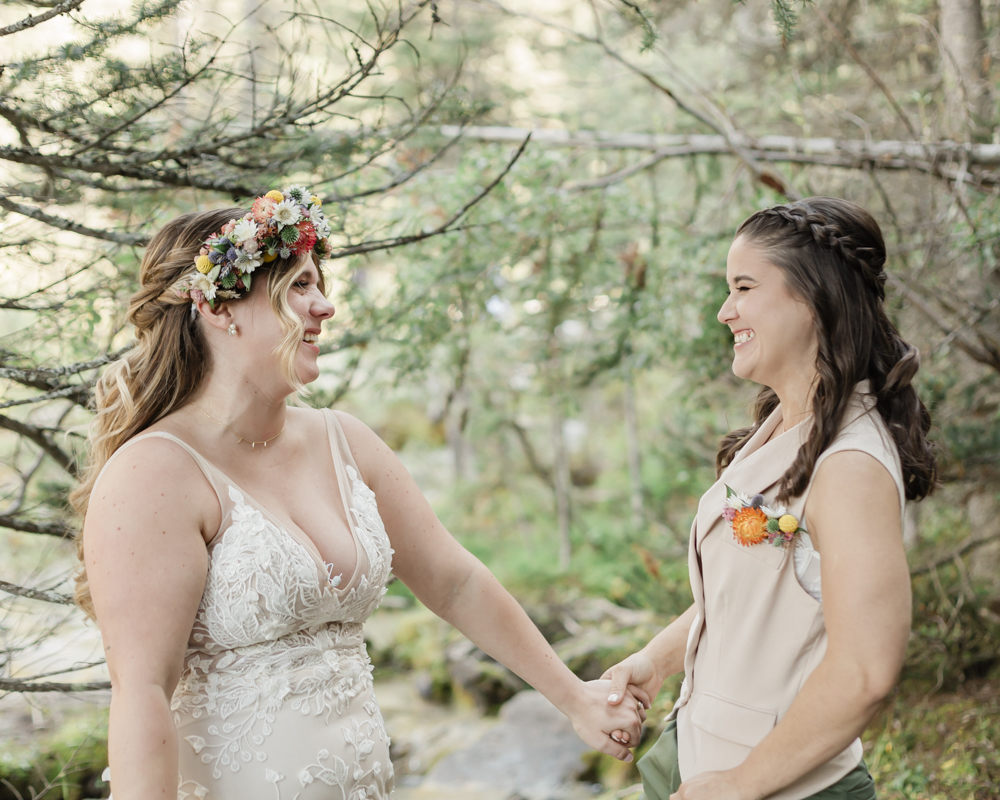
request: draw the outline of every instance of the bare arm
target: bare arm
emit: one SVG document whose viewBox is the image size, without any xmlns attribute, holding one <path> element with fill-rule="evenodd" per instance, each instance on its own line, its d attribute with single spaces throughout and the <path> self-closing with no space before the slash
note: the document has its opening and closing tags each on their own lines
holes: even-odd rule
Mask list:
<svg viewBox="0 0 1000 800">
<path fill-rule="evenodd" d="M 180 676 L 186 646 L 205 583 L 208 559 L 201 529 L 211 525 L 203 510 L 215 507 L 215 528 L 221 521 L 214 493 L 188 455 L 174 444 L 156 439 L 134 444 L 111 464 L 92 496 L 84 528 L 85 563 L 112 682 L 109 740 L 109 756 L 115 800 L 170 799 L 177 797 L 178 754 L 176 733 L 170 709 L 170 698 Z"/>
<path fill-rule="evenodd" d="M 903 547 L 898 494 L 895 483 L 883 466 L 866 453 L 847 451 L 831 455 L 819 467 L 805 513 L 807 528 L 821 554 L 821 574 L 828 645 L 824 659 L 809 677 L 785 716 L 738 768 L 724 772 L 702 774 L 685 782 L 674 797 L 678 800 L 759 800 L 790 784 L 839 753 L 862 732 L 883 698 L 892 690 L 904 659 L 911 621 L 911 602 L 909 574 Z"/>
<path fill-rule="evenodd" d="M 395 550 L 393 571 L 429 609 L 453 625 L 491 656 L 499 660 L 540 692 L 573 721 L 576 730 L 587 743 L 618 758 L 631 760 L 629 750 L 608 738 L 612 730 L 628 731 L 631 741 L 638 741 L 640 718 L 634 705 L 609 710 L 605 702 L 607 687 L 584 684 L 562 663 L 520 606 L 480 561 L 458 544 L 439 521 L 410 475 L 392 452 L 368 427 L 349 415 L 338 413 L 359 468 L 377 498 L 378 506 Z"/>
</svg>

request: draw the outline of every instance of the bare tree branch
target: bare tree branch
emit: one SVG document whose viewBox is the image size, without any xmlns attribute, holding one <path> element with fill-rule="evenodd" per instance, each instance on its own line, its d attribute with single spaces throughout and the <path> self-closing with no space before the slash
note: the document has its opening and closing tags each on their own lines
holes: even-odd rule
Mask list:
<svg viewBox="0 0 1000 800">
<path fill-rule="evenodd" d="M 0 37 L 14 34 L 33 27 L 55 17 L 69 12 L 81 6 L 84 0 L 65 0 L 42 14 L 36 16 L 30 15 L 13 24 L 0 29 Z"/>
<path fill-rule="evenodd" d="M 73 539 L 76 535 L 76 530 L 60 523 L 34 522 L 20 519 L 14 516 L 0 516 L 0 527 L 27 533 L 50 535 L 66 539 Z"/>
<path fill-rule="evenodd" d="M 889 274 L 888 283 L 895 288 L 954 342 L 956 346 L 976 361 L 987 366 L 1000 373 L 1000 354 L 993 352 L 978 344 L 969 340 L 961 330 L 954 328 L 918 294 L 899 277 Z"/>
<path fill-rule="evenodd" d="M 925 564 L 910 569 L 911 577 L 927 573 L 979 547 L 1000 539 L 1000 535 L 993 534 L 988 536 L 978 537 L 971 537 L 939 558 L 934 559 Z"/>
<path fill-rule="evenodd" d="M 89 691 L 106 690 L 111 688 L 110 682 L 103 681 L 84 683 L 38 683 L 6 678 L 0 678 L 0 691 L 13 692 L 55 692 L 68 693 Z"/>
<path fill-rule="evenodd" d="M 42 601 L 52 603 L 72 605 L 75 602 L 71 596 L 56 592 L 20 586 L 0 579 L 0 590 L 11 594 L 29 599 Z"/>
<path fill-rule="evenodd" d="M 91 228 L 64 218 L 45 213 L 40 209 L 11 201 L 8 196 L 0 196 L 0 208 L 23 215 L 42 222 L 59 229 L 90 237 L 125 245 L 142 246 L 146 244 L 149 237 L 139 234 L 120 233 L 116 232 Z"/>
<path fill-rule="evenodd" d="M 0 415 L 0 427 L 21 435 L 32 441 L 40 447 L 73 477 L 78 477 L 79 470 L 71 455 L 62 450 L 51 438 L 46 432 L 35 426 L 12 418 L 5 415 Z M 32 531 L 47 533 L 51 531 Z M 14 527 L 12 524 L 6 527 Z"/>
<path fill-rule="evenodd" d="M 608 45 L 603 38 L 588 35 L 527 12 L 518 12 L 508 8 L 495 0 L 477 0 L 512 16 L 526 18 L 544 26 L 558 30 L 579 40 L 599 46 L 609 56 L 672 100 L 679 108 L 722 136 L 728 142 L 730 152 L 740 158 L 758 181 L 780 192 L 790 199 L 800 199 L 799 195 L 782 176 L 762 168 L 742 143 L 743 134 L 734 128 L 726 114 L 713 103 L 710 98 L 699 92 L 699 99 L 714 112 L 716 119 L 688 103 L 673 90 L 649 72 L 634 64 Z"/>
<path fill-rule="evenodd" d="M 865 72 L 876 85 L 890 104 L 898 117 L 902 122 L 913 139 L 918 141 L 922 138 L 908 116 L 896 100 L 889 88 L 874 70 L 818 5 L 813 4 L 813 9 L 823 23 L 845 48 L 854 60 Z"/>
<path fill-rule="evenodd" d="M 529 133 L 502 171 L 485 187 L 442 224 L 436 228 L 419 233 L 379 240 L 365 242 L 333 250 L 328 258 L 337 259 L 361 253 L 388 249 L 420 241 L 457 230 L 455 224 L 470 210 L 490 193 L 503 179 L 507 175 L 524 152 L 531 138 Z"/>
<path fill-rule="evenodd" d="M 88 382 L 87 384 L 67 386 L 27 398 L 0 402 L 0 409 L 23 405 L 38 403 L 60 398 L 69 398 L 79 405 L 86 406 L 90 400 L 89 388 L 93 382 Z"/>
<path fill-rule="evenodd" d="M 928 174 L 957 178 L 959 173 L 956 163 L 964 163 L 971 167 L 1000 167 L 1000 144 L 966 144 L 947 141 L 922 143 L 893 140 L 871 141 L 769 135 L 756 138 L 745 137 L 741 143 L 757 160 L 796 163 L 852 169 L 914 170 Z M 684 135 L 575 131 L 478 126 L 440 126 L 442 136 L 454 137 L 459 133 L 467 140 L 506 142 L 520 141 L 530 132 L 534 142 L 544 145 L 577 148 L 652 151 L 650 156 L 615 173 L 564 187 L 572 189 L 601 188 L 627 178 L 668 158 L 710 154 L 726 155 L 732 153 L 729 141 L 721 135 Z M 997 185 L 1000 181 L 1000 172 L 979 172 L 971 173 L 981 185 Z"/>
<path fill-rule="evenodd" d="M 115 361 L 135 346 L 134 341 L 117 351 L 103 355 L 95 359 L 57 367 L 41 367 L 22 369 L 7 367 L 0 367 L 0 379 L 7 379 L 37 388 L 58 388 L 63 384 L 60 379 L 106 365 Z"/>
</svg>

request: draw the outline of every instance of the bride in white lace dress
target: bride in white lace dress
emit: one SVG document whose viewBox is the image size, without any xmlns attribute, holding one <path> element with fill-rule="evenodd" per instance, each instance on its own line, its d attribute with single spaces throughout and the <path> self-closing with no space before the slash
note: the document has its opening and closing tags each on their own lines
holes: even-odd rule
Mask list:
<svg viewBox="0 0 1000 800">
<path fill-rule="evenodd" d="M 422 602 L 541 691 L 570 718 L 583 739 L 602 751 L 631 760 L 626 744 L 608 737 L 613 730 L 627 731 L 623 741 L 637 742 L 642 713 L 636 703 L 607 706 L 607 684 L 583 684 L 560 662 L 531 622 L 485 567 L 449 536 L 398 459 L 369 428 L 348 414 L 287 407 L 285 398 L 318 376 L 316 338 L 335 310 L 325 296 L 319 263 L 329 231 L 317 200 L 299 187 L 259 197 L 250 212 L 234 209 L 185 215 L 168 224 L 148 246 L 128 318 L 135 327 L 137 346 L 101 377 L 92 432 L 90 470 L 72 500 L 85 516 L 77 599 L 100 625 L 112 682 L 109 752 L 115 800 L 162 798 L 221 800 L 379 800 L 392 796 L 393 773 L 388 740 L 376 700 L 361 625 L 379 604 L 391 569 Z"/>
</svg>

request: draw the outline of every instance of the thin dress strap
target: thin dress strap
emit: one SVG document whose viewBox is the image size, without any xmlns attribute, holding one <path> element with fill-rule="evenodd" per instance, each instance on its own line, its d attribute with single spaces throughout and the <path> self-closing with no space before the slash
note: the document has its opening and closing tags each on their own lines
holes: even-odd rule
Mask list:
<svg viewBox="0 0 1000 800">
<path fill-rule="evenodd" d="M 159 438 L 171 441 L 183 448 L 192 458 L 198 466 L 212 487 L 219 501 L 222 520 L 220 527 L 220 531 L 225 529 L 226 522 L 231 512 L 233 504 L 229 499 L 225 488 L 228 484 L 226 480 L 214 466 L 191 446 L 173 434 L 163 431 L 151 431 L 137 436 L 127 441 L 114 452 L 105 464 L 95 481 L 95 488 L 112 462 L 125 450 L 140 441 L 151 438 Z M 219 534 L 216 533 L 213 539 Z"/>
<path fill-rule="evenodd" d="M 349 469 L 360 479 L 360 473 L 337 415 L 329 409 L 321 409 L 326 423 L 332 458 L 335 468 L 338 486 L 348 524 L 356 546 L 357 564 L 353 578 L 349 586 L 353 586 L 358 577 L 369 573 L 373 555 L 368 550 L 367 537 L 363 537 L 358 530 L 358 520 L 355 515 L 353 499 L 354 488 Z"/>
</svg>

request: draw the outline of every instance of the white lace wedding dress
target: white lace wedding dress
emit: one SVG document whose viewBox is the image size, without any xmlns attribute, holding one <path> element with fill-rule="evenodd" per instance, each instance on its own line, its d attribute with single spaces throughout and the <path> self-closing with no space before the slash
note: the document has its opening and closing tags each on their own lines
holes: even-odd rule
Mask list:
<svg viewBox="0 0 1000 800">
<path fill-rule="evenodd" d="M 334 575 L 335 567 L 324 563 L 312 541 L 292 534 L 223 473 L 181 440 L 165 432 L 152 432 L 131 440 L 128 444 L 153 435 L 172 440 L 189 452 L 215 489 L 224 514 L 219 531 L 208 544 L 209 560 L 207 582 L 188 645 L 183 673 L 171 702 L 180 751 L 178 800 L 383 800 L 391 796 L 393 774 L 388 739 L 372 687 L 372 671 L 361 628 L 384 594 L 393 552 L 377 509 L 375 495 L 361 479 L 338 420 L 332 412 L 324 411 L 334 464 L 358 558 L 353 576 Z"/>
</svg>

